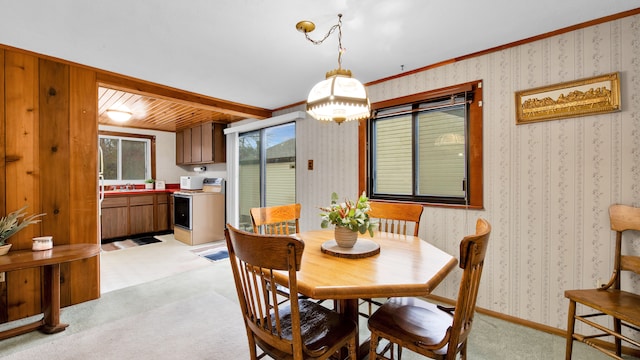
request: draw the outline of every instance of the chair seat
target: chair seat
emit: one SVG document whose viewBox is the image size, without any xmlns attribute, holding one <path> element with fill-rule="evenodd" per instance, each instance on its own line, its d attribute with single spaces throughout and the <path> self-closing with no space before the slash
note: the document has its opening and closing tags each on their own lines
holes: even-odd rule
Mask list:
<svg viewBox="0 0 640 360">
<path fill-rule="evenodd" d="M 445 338 L 447 330 L 451 327 L 453 320 L 453 316 L 437 307 L 437 305 L 415 298 L 391 298 L 378 309 L 370 318 L 368 324 L 370 329 L 374 328 L 381 333 L 383 337 L 395 339 L 391 341 L 396 342 L 401 338 L 403 343 L 407 343 L 427 345 L 435 345 L 441 342 Z M 443 348 L 432 351 L 437 354 L 446 354 L 447 350 L 446 344 Z"/>
<path fill-rule="evenodd" d="M 640 326 L 640 295 L 624 291 L 611 289 L 607 290 L 593 289 L 580 289 L 578 290 L 569 290 L 565 291 L 565 296 L 572 301 L 588 306 L 596 310 L 624 321 L 632 325 Z"/>
<path fill-rule="evenodd" d="M 302 325 L 302 341 L 305 348 L 306 355 L 310 357 L 315 357 L 323 355 L 336 343 L 353 335 L 356 330 L 356 324 L 352 321 L 343 317 L 339 314 L 320 305 L 310 300 L 303 299 L 298 301 L 300 314 L 300 320 Z M 281 307 L 279 311 L 283 338 L 291 340 L 292 336 L 292 330 L 290 306 Z M 262 345 L 272 348 L 266 351 L 279 353 L 267 344 Z M 273 321 L 275 327 L 275 318 Z"/>
</svg>

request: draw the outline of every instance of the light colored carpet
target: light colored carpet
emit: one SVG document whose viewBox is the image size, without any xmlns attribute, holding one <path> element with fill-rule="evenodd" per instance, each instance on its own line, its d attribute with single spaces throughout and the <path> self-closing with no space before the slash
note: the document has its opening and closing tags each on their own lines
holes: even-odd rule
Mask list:
<svg viewBox="0 0 640 360">
<path fill-rule="evenodd" d="M 182 273 L 147 283 L 110 292 L 95 300 L 63 309 L 61 320 L 70 324 L 67 330 L 57 334 L 49 335 L 33 332 L 1 341 L 0 358 L 9 360 L 46 358 L 52 359 L 248 359 L 248 348 L 244 327 L 234 291 L 229 264 L 222 262 L 214 263 L 204 260 L 211 266 Z"/>
<path fill-rule="evenodd" d="M 205 265 L 185 269 L 179 261 L 171 260 L 163 265 L 175 269 L 163 273 L 161 277 L 139 284 L 129 284 L 103 294 L 100 299 L 64 308 L 60 320 L 71 325 L 59 334 L 47 335 L 35 332 L 0 341 L 0 358 L 10 360 L 53 359 L 155 359 L 249 359 L 248 345 L 228 261 L 211 262 L 192 253 L 193 248 L 174 244 L 170 248 L 183 254 L 173 254 L 190 262 L 195 258 Z M 543 360 L 564 358 L 564 338 L 478 314 L 475 321 L 469 344 L 469 359 L 478 360 L 524 359 Z M 583 344 L 575 344 L 574 360 L 608 359 L 609 358 Z M 360 320 L 361 339 L 369 337 L 365 319 Z M 425 359 L 405 350 L 403 360 Z M 127 253 L 138 250 L 134 248 L 114 252 Z M 140 249 L 159 245 L 150 243 Z M 146 270 L 155 271 L 157 266 Z M 174 252 L 165 252 L 167 257 Z"/>
<path fill-rule="evenodd" d="M 244 340 L 245 332 L 242 323 L 238 306 L 214 293 L 183 300 L 146 311 L 93 328 L 67 336 L 9 355 L 5 359 L 37 359 L 46 354 L 46 358 L 51 360 L 120 359 L 229 359 L 248 358 L 248 348 Z M 213 328 L 224 327 L 224 332 Z"/>
</svg>

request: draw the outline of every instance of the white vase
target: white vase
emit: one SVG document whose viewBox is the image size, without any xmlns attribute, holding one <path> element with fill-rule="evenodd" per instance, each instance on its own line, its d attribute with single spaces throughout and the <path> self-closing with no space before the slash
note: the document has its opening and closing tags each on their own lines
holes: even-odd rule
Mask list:
<svg viewBox="0 0 640 360">
<path fill-rule="evenodd" d="M 358 231 L 353 231 L 345 227 L 336 226 L 334 232 L 335 240 L 338 246 L 344 248 L 352 248 L 355 244 L 357 240 L 358 236 Z"/>
<path fill-rule="evenodd" d="M 152 183 L 145 183 L 145 189 L 152 190 L 154 188 L 154 184 Z"/>
<path fill-rule="evenodd" d="M 5 255 L 8 253 L 12 245 L 13 244 L 6 244 L 1 246 L 0 247 L 0 256 Z"/>
</svg>

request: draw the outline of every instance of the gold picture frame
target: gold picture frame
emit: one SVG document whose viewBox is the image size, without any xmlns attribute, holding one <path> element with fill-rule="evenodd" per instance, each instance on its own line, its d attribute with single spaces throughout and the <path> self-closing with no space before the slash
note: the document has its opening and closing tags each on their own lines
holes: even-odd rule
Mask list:
<svg viewBox="0 0 640 360">
<path fill-rule="evenodd" d="M 522 124 L 603 113 L 613 112 L 621 110 L 620 99 L 619 72 L 599 76 L 521 91 L 515 92 L 516 116 L 516 125 Z"/>
</svg>

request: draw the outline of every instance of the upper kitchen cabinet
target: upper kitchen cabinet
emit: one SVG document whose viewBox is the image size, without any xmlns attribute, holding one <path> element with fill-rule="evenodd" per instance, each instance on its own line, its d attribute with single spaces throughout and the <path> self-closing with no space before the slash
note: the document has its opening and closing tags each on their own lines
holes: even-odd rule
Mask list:
<svg viewBox="0 0 640 360">
<path fill-rule="evenodd" d="M 226 125 L 220 123 L 208 122 L 193 127 L 181 130 L 176 133 L 176 164 L 181 165 L 218 163 L 224 163 L 226 160 L 226 153 L 225 138 L 223 132 Z"/>
</svg>

